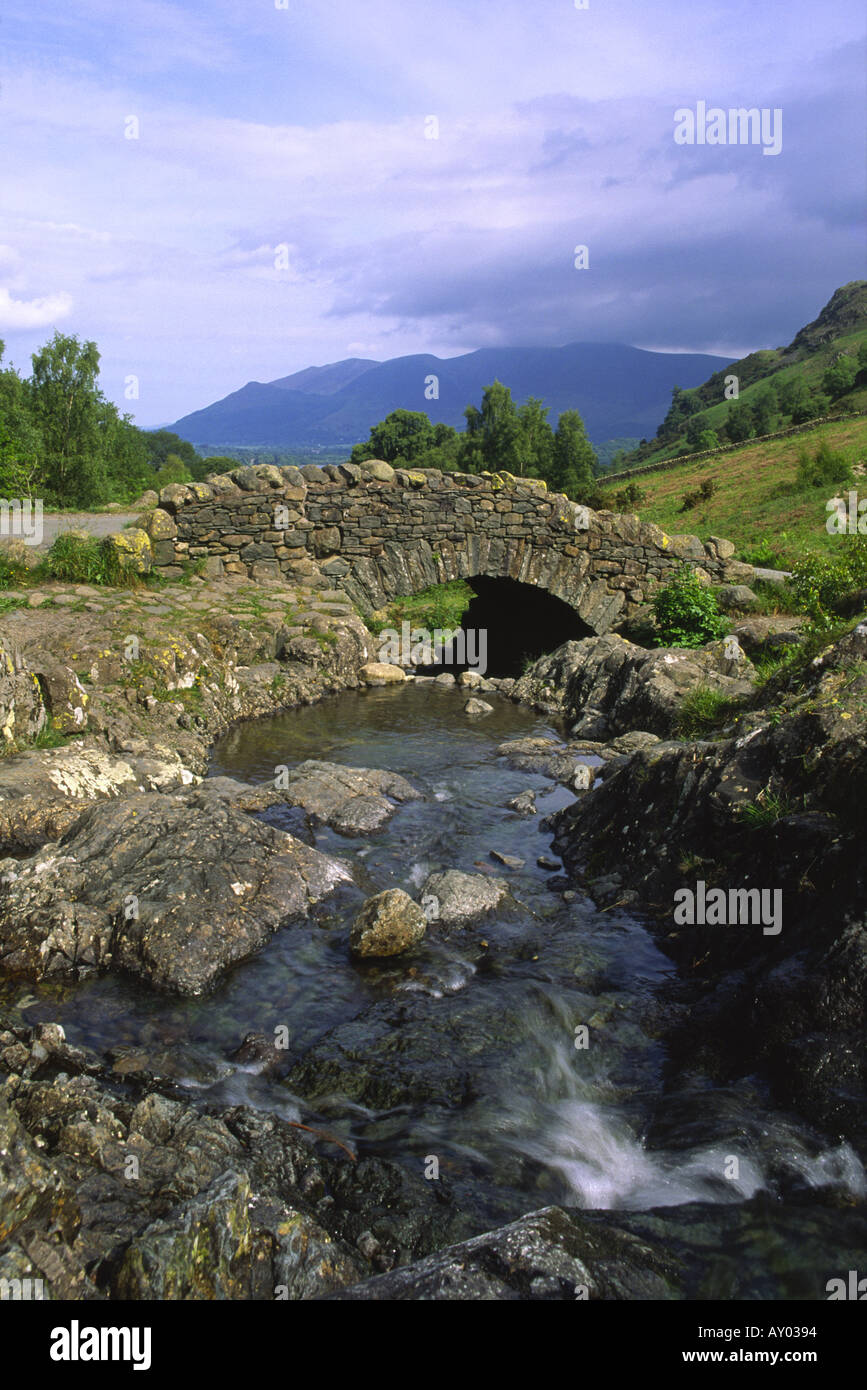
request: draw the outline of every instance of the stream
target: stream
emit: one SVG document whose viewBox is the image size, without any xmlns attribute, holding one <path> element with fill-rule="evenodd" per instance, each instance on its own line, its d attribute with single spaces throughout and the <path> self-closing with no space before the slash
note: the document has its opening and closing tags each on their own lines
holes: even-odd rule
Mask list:
<svg viewBox="0 0 867 1390">
<path fill-rule="evenodd" d="M 257 957 L 235 968 L 206 999 L 179 1000 L 154 993 L 134 980 L 109 975 L 61 989 L 41 987 L 19 1004 L 29 1022 L 58 1019 L 72 1041 L 132 1059 L 142 1050 L 212 1105 L 246 1104 L 320 1127 L 363 1154 L 377 1154 L 429 1176 L 431 1165 L 482 1229 L 551 1203 L 636 1210 L 694 1202 L 738 1203 L 764 1190 L 774 1199 L 811 1197 L 840 1206 L 867 1193 L 864 1168 L 851 1148 L 770 1107 L 760 1078 L 721 1088 L 699 1072 L 673 1072 L 663 1043 L 671 1009 L 673 967 L 639 919 L 619 907 L 600 912 L 582 895 L 548 887 L 553 874 L 535 862 L 552 851 L 539 819 L 574 797 L 540 775 L 513 770 L 495 750 L 505 739 L 562 733 L 529 711 L 493 696 L 494 713 L 474 720 L 464 715 L 465 692 L 422 684 L 354 693 L 238 727 L 215 746 L 210 773 L 258 783 L 307 758 L 400 772 L 425 798 L 397 807 L 389 825 L 372 836 L 351 839 L 319 826 L 310 842 L 352 865 L 356 882 L 274 936 Z M 366 896 L 398 886 L 416 896 L 429 872 L 449 868 L 508 878 L 514 902 L 464 927 L 430 925 L 420 948 L 389 960 L 357 961 L 348 954 L 348 928 Z M 248 1032 L 274 1036 L 277 1028 L 288 1041 L 284 1073 L 271 1078 L 256 1064 L 229 1061 Z M 540 816 L 524 818 L 506 807 L 510 797 L 534 787 Z M 278 805 L 265 818 L 302 834 L 298 811 Z M 491 860 L 492 849 L 525 861 L 513 871 Z M 797 1266 L 797 1240 L 781 1260 Z"/>
</svg>

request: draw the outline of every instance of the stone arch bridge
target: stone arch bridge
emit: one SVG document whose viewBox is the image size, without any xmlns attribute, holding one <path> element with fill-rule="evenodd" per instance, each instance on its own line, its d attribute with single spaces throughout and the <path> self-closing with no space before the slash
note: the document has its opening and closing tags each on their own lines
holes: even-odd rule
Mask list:
<svg viewBox="0 0 867 1390">
<path fill-rule="evenodd" d="M 266 465 L 247 467 L 191 485 L 169 484 L 159 494 L 159 505 L 144 521 L 156 569 L 168 575 L 180 575 L 186 562 L 204 560 L 208 571 L 265 580 L 323 575 L 332 587 L 342 589 L 363 613 L 372 613 L 394 599 L 452 579 L 507 579 L 535 587 L 567 604 L 591 633 L 603 634 L 641 608 L 658 580 L 685 559 L 715 582 L 736 582 L 752 576 L 751 568 L 732 560 L 733 543 L 715 538 L 705 544 L 690 536 L 672 536 L 632 515 L 591 511 L 546 490 L 544 484 L 503 473 L 475 475 L 397 468 L 372 460 L 366 464 L 295 468 Z"/>
</svg>

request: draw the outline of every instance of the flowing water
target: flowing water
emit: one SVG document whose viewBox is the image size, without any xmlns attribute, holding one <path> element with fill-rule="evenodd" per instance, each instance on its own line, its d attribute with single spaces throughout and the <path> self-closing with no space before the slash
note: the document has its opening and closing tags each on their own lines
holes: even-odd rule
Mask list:
<svg viewBox="0 0 867 1390">
<path fill-rule="evenodd" d="M 220 1104 L 245 1103 L 328 1129 L 364 1154 L 380 1154 L 423 1173 L 432 1161 L 479 1223 L 492 1224 L 552 1202 L 589 1207 L 640 1209 L 702 1201 L 735 1204 L 763 1190 L 779 1198 L 813 1189 L 861 1198 L 867 1191 L 864 1170 L 853 1150 L 769 1108 L 760 1081 L 720 1089 L 699 1073 L 670 1075 L 663 1043 L 672 967 L 640 920 L 619 908 L 599 911 L 579 893 L 566 900 L 535 860 L 550 851 L 550 835 L 506 807 L 510 797 L 533 786 L 541 814 L 567 804 L 573 796 L 540 776 L 511 769 L 495 750 L 507 738 L 560 733 L 532 714 L 496 698 L 494 714 L 473 721 L 463 713 L 465 694 L 428 685 L 356 693 L 237 728 L 216 747 L 211 772 L 254 782 L 271 780 L 277 766 L 311 758 L 402 773 L 425 799 L 397 807 L 389 825 L 375 835 L 350 839 L 318 827 L 314 844 L 352 864 L 356 883 L 316 909 L 310 920 L 285 927 L 254 960 L 236 968 L 208 999 L 178 1001 L 116 976 L 87 980 L 70 991 L 37 991 L 23 1004 L 26 1019 L 57 1018 L 72 1039 L 134 1059 L 144 1050 L 186 1086 Z M 515 902 L 460 929 L 431 925 L 419 949 L 388 961 L 358 962 L 348 954 L 348 929 L 364 897 L 395 885 L 417 896 L 428 873 L 445 867 L 508 877 Z M 288 1041 L 284 1075 L 269 1077 L 256 1065 L 229 1061 L 246 1032 L 274 1035 L 277 1028 Z M 278 805 L 266 818 L 298 834 L 299 812 Z M 493 849 L 525 860 L 514 872 L 491 861 Z"/>
</svg>

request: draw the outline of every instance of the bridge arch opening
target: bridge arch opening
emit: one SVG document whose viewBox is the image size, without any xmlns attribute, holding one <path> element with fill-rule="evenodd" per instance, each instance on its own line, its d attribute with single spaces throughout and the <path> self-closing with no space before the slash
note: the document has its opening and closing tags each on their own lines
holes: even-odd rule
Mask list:
<svg viewBox="0 0 867 1390">
<path fill-rule="evenodd" d="M 568 604 L 543 589 L 508 578 L 498 578 L 476 575 L 466 580 L 473 591 L 473 597 L 462 616 L 461 627 L 467 637 L 444 648 L 442 658 L 436 667 L 423 668 L 430 673 L 448 671 L 458 672 L 474 665 L 484 653 L 486 668 L 484 674 L 490 677 L 517 677 L 522 674 L 528 662 L 553 651 L 567 641 L 593 636 L 593 631 Z M 457 659 L 463 654 L 469 659 Z"/>
</svg>

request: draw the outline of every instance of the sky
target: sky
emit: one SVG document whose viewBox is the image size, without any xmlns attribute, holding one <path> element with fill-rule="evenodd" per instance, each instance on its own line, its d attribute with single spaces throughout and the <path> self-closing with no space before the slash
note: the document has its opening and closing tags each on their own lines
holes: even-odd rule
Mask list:
<svg viewBox="0 0 867 1390">
<path fill-rule="evenodd" d="M 104 393 L 145 427 L 169 422 L 242 386 L 351 356 L 382 359 L 421 351 L 448 357 L 483 347 L 614 341 L 665 351 L 709 351 L 732 357 L 788 342 L 843 283 L 865 276 L 865 16 L 862 0 L 729 0 L 725 5 L 687 0 L 449 0 L 135 0 L 6 0 L 0 27 L 0 333 L 9 360 L 26 375 L 32 353 L 57 330 L 98 342 Z M 781 111 L 782 149 L 766 156 L 760 144 L 676 144 L 676 113 L 700 104 Z"/>
</svg>

